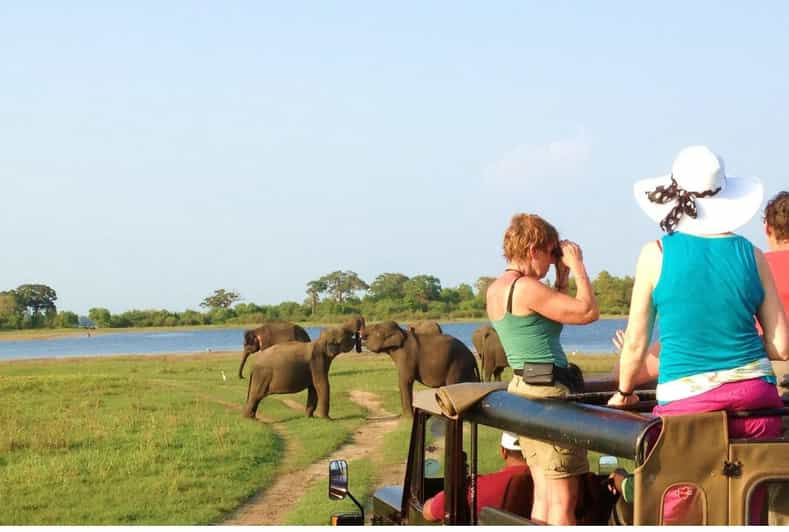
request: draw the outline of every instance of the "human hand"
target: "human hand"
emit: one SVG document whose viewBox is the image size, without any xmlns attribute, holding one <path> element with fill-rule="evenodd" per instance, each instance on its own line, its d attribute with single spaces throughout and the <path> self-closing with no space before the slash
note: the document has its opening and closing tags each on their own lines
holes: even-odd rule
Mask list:
<svg viewBox="0 0 789 532">
<path fill-rule="evenodd" d="M 624 396 L 617 391 L 608 401 L 607 406 L 615 408 L 623 408 L 637 404 L 639 400 L 638 396 L 634 393 L 628 396 Z"/>
<path fill-rule="evenodd" d="M 624 331 L 621 329 L 617 329 L 613 338 L 612 336 L 612 342 L 615 347 L 617 352 L 621 352 L 624 344 Z"/>
<path fill-rule="evenodd" d="M 561 256 L 554 261 L 554 265 L 556 270 L 556 276 L 555 285 L 556 287 L 567 288 L 569 284 L 569 274 L 570 270 L 562 261 Z"/>
<path fill-rule="evenodd" d="M 619 494 L 622 493 L 622 483 L 628 474 L 624 469 L 617 469 L 609 475 L 608 490 L 615 494 Z"/>
<path fill-rule="evenodd" d="M 562 240 L 559 245 L 562 252 L 561 263 L 566 267 L 571 270 L 579 268 L 583 263 L 583 256 L 582 251 L 579 245 L 568 240 Z"/>
</svg>

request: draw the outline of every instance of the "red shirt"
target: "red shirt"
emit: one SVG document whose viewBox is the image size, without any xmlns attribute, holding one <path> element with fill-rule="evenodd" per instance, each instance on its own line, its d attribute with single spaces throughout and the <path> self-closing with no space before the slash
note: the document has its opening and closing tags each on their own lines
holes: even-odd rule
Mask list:
<svg viewBox="0 0 789 532">
<path fill-rule="evenodd" d="M 501 508 L 503 501 L 505 491 L 510 478 L 523 472 L 528 471 L 528 466 L 524 465 L 506 467 L 498 472 L 483 475 L 479 475 L 477 482 L 477 513 L 482 507 L 489 506 Z M 425 502 L 429 507 L 430 514 L 436 517 L 443 518 L 444 512 L 445 492 L 441 491 L 435 496 Z M 470 491 L 469 493 L 469 504 L 470 502 Z"/>
<path fill-rule="evenodd" d="M 769 251 L 764 254 L 773 277 L 780 300 L 783 306 L 785 315 L 789 318 L 789 249 L 782 251 Z M 757 318 L 755 321 L 757 330 L 760 335 L 763 335 L 763 330 Z"/>
<path fill-rule="evenodd" d="M 789 318 L 789 250 L 766 252 L 764 253 L 773 276 L 780 299 L 784 308 L 785 313 Z"/>
</svg>

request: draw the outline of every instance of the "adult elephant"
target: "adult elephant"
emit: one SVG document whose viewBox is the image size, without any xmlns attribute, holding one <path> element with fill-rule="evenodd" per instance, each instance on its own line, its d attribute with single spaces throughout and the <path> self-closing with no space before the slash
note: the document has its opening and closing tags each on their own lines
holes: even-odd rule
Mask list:
<svg viewBox="0 0 789 532">
<path fill-rule="evenodd" d="M 369 351 L 379 353 L 387 353 L 397 366 L 402 409 L 404 414 L 410 416 L 412 412 L 413 382 L 417 381 L 429 387 L 436 387 L 463 382 L 480 382 L 479 373 L 474 355 L 462 342 L 452 336 L 441 334 L 417 334 L 412 329 L 403 330 L 393 320 L 367 326 L 363 332 L 363 338 Z"/>
<path fill-rule="evenodd" d="M 472 342 L 479 356 L 481 361 L 483 380 L 488 381 L 494 380 L 501 381 L 501 375 L 505 368 L 510 366 L 507 361 L 506 354 L 495 329 L 489 325 L 483 325 L 474 331 L 472 335 Z"/>
<path fill-rule="evenodd" d="M 247 359 L 251 354 L 262 351 L 271 346 L 277 344 L 290 341 L 303 342 L 310 342 L 310 338 L 306 331 L 300 326 L 290 322 L 277 320 L 271 321 L 253 330 L 246 330 L 244 333 L 244 342 L 242 356 L 238 374 L 239 378 L 243 379 L 243 368 Z"/>
<path fill-rule="evenodd" d="M 438 322 L 430 320 L 420 320 L 409 325 L 409 329 L 413 330 L 416 334 L 443 334 L 443 331 Z"/>
<path fill-rule="evenodd" d="M 307 389 L 308 393 L 305 411 L 308 417 L 312 417 L 317 407 L 319 417 L 329 417 L 330 391 L 328 374 L 332 360 L 339 354 L 350 351 L 355 347 L 357 352 L 361 352 L 361 331 L 364 326 L 364 319 L 360 317 L 348 321 L 343 325 L 322 330 L 318 339 L 308 343 L 292 341 L 271 346 L 264 350 L 254 363 L 251 371 L 246 402 L 243 411 L 244 417 L 255 418 L 259 404 L 267 395 L 293 393 Z"/>
</svg>

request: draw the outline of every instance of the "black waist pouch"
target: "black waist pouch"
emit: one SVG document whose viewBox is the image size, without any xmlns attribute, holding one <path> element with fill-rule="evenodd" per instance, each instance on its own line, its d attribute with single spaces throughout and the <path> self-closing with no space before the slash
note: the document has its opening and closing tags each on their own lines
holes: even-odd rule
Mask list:
<svg viewBox="0 0 789 532">
<path fill-rule="evenodd" d="M 544 385 L 551 386 L 557 383 L 564 385 L 573 393 L 582 392 L 584 387 L 582 372 L 578 366 L 574 364 L 570 364 L 568 368 L 562 368 L 550 363 L 525 363 L 521 372 L 517 372 L 525 383 L 533 385 Z"/>
<path fill-rule="evenodd" d="M 524 363 L 521 376 L 524 383 L 535 385 L 554 385 L 554 365 L 551 363 L 528 363 Z"/>
</svg>

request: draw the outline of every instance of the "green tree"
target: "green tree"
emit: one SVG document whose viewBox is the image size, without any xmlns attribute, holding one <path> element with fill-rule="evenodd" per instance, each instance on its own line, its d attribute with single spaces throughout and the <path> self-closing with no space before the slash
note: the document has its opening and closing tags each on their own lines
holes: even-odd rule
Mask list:
<svg viewBox="0 0 789 532">
<path fill-rule="evenodd" d="M 97 327 L 110 327 L 112 323 L 112 316 L 109 310 L 105 308 L 90 308 L 88 314 L 88 318 L 95 323 Z"/>
<path fill-rule="evenodd" d="M 369 296 L 375 301 L 386 299 L 396 300 L 404 298 L 404 285 L 409 279 L 406 275 L 399 273 L 382 273 L 372 282 L 369 288 Z"/>
<path fill-rule="evenodd" d="M 603 269 L 592 283 L 599 306 L 602 313 L 611 314 L 624 314 L 628 312 L 630 299 L 631 298 L 634 279 L 631 277 L 620 278 L 612 275 Z"/>
<path fill-rule="evenodd" d="M 224 288 L 216 290 L 210 295 L 203 299 L 199 306 L 211 309 L 228 309 L 241 298 L 239 293 L 232 291 L 226 291 Z"/>
<path fill-rule="evenodd" d="M 57 328 L 75 328 L 79 326 L 79 318 L 77 314 L 73 312 L 69 311 L 59 311 L 53 321 L 53 326 Z"/>
<path fill-rule="evenodd" d="M 318 283 L 322 283 L 326 285 L 326 290 L 331 296 L 334 302 L 341 305 L 347 297 L 351 296 L 355 291 L 366 290 L 370 287 L 353 271 L 335 271 L 324 276 L 317 280 Z"/>
<path fill-rule="evenodd" d="M 199 312 L 193 310 L 187 309 L 180 315 L 179 320 L 179 324 L 184 325 L 202 325 L 204 322 L 204 316 Z"/>
<path fill-rule="evenodd" d="M 52 319 L 56 314 L 56 309 L 55 302 L 57 299 L 56 291 L 47 285 L 39 284 L 26 284 L 18 286 L 15 291 L 16 303 L 28 312 L 31 319 L 31 323 L 34 328 L 40 324 L 40 315 L 43 313 L 48 319 Z"/>
<path fill-rule="evenodd" d="M 472 300 L 474 297 L 473 289 L 470 285 L 465 283 L 461 283 L 456 289 L 460 297 L 460 301 L 465 301 Z"/>
<path fill-rule="evenodd" d="M 441 295 L 441 284 L 439 279 L 433 276 L 427 275 L 418 275 L 413 277 L 404 283 L 403 289 L 406 301 L 408 301 L 412 308 L 416 310 L 426 310 L 429 302 L 439 300 Z"/>
<path fill-rule="evenodd" d="M 483 276 L 479 277 L 475 284 L 475 287 L 477 291 L 476 296 L 479 299 L 484 302 L 486 299 L 487 290 L 490 285 L 496 279 L 493 277 Z"/>
<path fill-rule="evenodd" d="M 22 316 L 17 301 L 14 290 L 9 291 L 0 292 L 0 328 L 19 328 L 22 323 Z"/>
<path fill-rule="evenodd" d="M 311 281 L 307 285 L 306 293 L 308 294 L 309 303 L 311 311 L 311 315 L 315 314 L 317 306 L 320 301 L 320 294 L 324 292 L 328 289 L 327 283 L 320 279 Z"/>
</svg>

